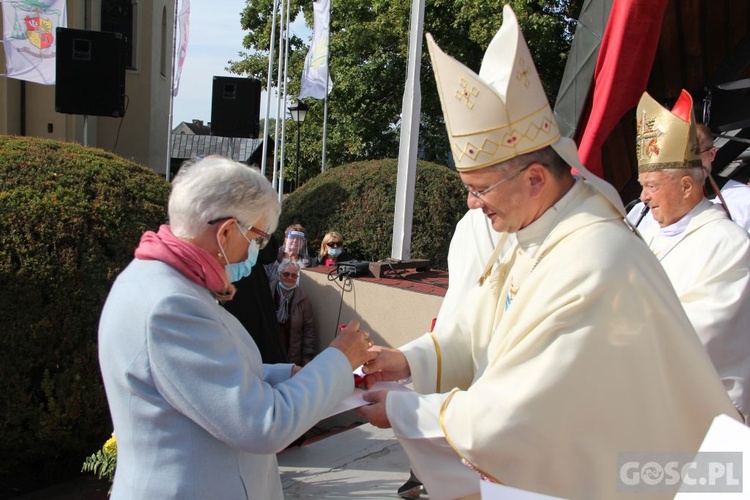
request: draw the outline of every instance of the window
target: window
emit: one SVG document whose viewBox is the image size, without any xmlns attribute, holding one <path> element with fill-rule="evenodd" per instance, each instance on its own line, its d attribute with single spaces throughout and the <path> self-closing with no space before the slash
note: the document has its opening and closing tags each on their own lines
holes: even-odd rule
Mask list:
<svg viewBox="0 0 750 500">
<path fill-rule="evenodd" d="M 160 65 L 161 75 L 166 77 L 167 73 L 167 56 L 168 52 L 167 47 L 167 14 L 166 7 L 163 7 L 161 25 L 161 36 L 160 59 Z"/>
<path fill-rule="evenodd" d="M 136 59 L 137 53 L 136 34 L 137 36 L 138 0 L 102 0 L 101 9 L 101 31 L 120 33 L 124 39 L 124 55 L 127 69 L 137 69 Z"/>
</svg>

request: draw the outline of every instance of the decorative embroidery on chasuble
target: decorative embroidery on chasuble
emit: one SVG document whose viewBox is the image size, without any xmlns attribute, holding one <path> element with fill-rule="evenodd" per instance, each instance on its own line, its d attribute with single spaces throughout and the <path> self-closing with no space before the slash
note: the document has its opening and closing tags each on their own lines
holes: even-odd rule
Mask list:
<svg viewBox="0 0 750 500">
<path fill-rule="evenodd" d="M 519 290 L 519 286 L 515 285 L 513 276 L 511 277 L 509 290 L 506 296 L 505 305 L 505 311 L 508 310 L 512 302 Z"/>
<path fill-rule="evenodd" d="M 440 346 L 438 340 L 433 332 L 429 332 L 433 342 L 436 353 L 437 363 L 436 383 L 435 390 L 436 393 L 441 393 L 442 391 L 441 385 L 442 371 L 442 358 Z"/>
<path fill-rule="evenodd" d="M 504 484 L 503 482 L 488 473 L 467 459 L 457 446 L 453 442 L 445 426 L 444 419 L 445 410 L 453 397 L 459 390 L 457 389 L 452 391 L 444 401 L 441 407 L 439 417 L 440 425 L 449 444 L 461 459 L 463 465 L 468 467 L 475 472 L 480 475 L 481 479 L 500 484 Z"/>
</svg>

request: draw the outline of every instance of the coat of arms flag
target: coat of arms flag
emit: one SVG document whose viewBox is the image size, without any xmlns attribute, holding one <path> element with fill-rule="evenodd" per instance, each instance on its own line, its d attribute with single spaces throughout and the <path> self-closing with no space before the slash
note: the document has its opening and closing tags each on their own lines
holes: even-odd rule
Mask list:
<svg viewBox="0 0 750 500">
<path fill-rule="evenodd" d="M 3 20 L 3 44 L 5 49 L 7 77 L 48 85 L 55 85 L 56 75 L 55 67 L 56 61 L 56 28 L 67 27 L 66 0 L 33 1 L 29 0 L 1 0 Z"/>
</svg>

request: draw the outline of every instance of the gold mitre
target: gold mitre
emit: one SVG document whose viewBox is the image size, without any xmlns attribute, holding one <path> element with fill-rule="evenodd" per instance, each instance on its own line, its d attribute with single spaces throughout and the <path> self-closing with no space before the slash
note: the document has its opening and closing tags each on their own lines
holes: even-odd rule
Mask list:
<svg viewBox="0 0 750 500">
<path fill-rule="evenodd" d="M 663 107 L 646 92 L 642 95 L 637 108 L 637 127 L 636 148 L 639 173 L 670 169 L 677 169 L 698 167 L 702 165 L 695 123 L 692 98 L 687 91 L 683 90 L 671 111 Z"/>
<path fill-rule="evenodd" d="M 468 171 L 496 164 L 555 143 L 561 135 L 548 102 L 526 43 L 521 32 L 515 15 L 509 5 L 505 5 L 503 12 L 503 24 L 486 50 L 479 75 L 446 54 L 438 47 L 431 35 L 427 33 L 427 41 L 455 164 L 458 171 Z"/>
</svg>

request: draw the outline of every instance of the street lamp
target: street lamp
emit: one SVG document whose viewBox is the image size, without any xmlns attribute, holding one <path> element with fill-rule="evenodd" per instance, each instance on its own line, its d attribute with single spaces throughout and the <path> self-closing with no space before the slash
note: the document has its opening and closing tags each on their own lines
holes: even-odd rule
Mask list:
<svg viewBox="0 0 750 500">
<path fill-rule="evenodd" d="M 301 125 L 304 121 L 309 108 L 305 103 L 298 99 L 296 105 L 288 108 L 293 120 L 297 125 L 297 138 L 296 161 L 295 184 L 295 191 L 299 185 L 300 151 L 300 133 Z"/>
</svg>

